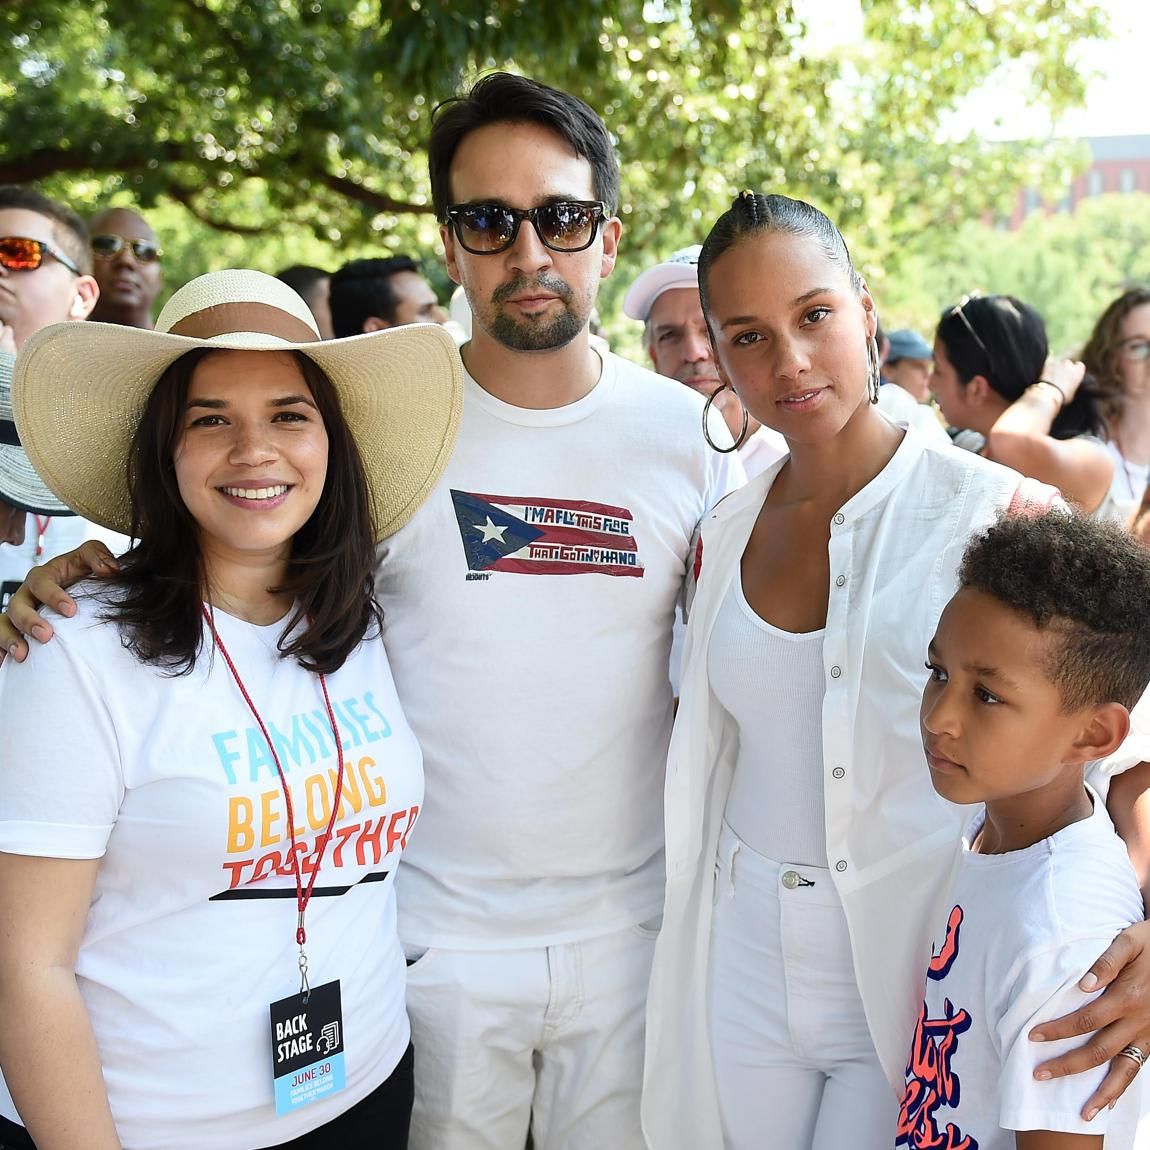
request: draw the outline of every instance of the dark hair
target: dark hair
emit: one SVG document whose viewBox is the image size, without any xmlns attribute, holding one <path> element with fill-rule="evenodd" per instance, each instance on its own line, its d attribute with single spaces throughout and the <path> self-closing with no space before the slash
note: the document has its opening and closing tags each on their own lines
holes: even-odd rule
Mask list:
<svg viewBox="0 0 1150 1150">
<path fill-rule="evenodd" d="M 290 287 L 310 304 L 310 297 L 317 284 L 326 279 L 330 278 L 330 272 L 315 266 L 298 264 L 289 266 L 277 273 L 275 277 Z"/>
<path fill-rule="evenodd" d="M 92 274 L 92 256 L 89 246 L 89 235 L 87 227 L 82 218 L 71 209 L 44 195 L 35 189 L 24 185 L 0 185 L 0 209 L 16 209 L 34 212 L 46 218 L 51 222 L 54 236 L 64 254 L 71 258 L 84 274 Z"/>
<path fill-rule="evenodd" d="M 329 298 L 333 333 L 338 338 L 362 334 L 364 322 L 371 317 L 379 317 L 394 325 L 400 299 L 391 282 L 392 277 L 402 272 L 419 272 L 419 267 L 413 259 L 404 254 L 388 258 L 369 258 L 352 260 L 341 267 L 331 276 Z"/>
<path fill-rule="evenodd" d="M 703 244 L 698 263 L 699 286 L 704 312 L 709 312 L 708 280 L 711 268 L 716 259 L 746 236 L 768 233 L 777 233 L 814 239 L 822 246 L 827 257 L 847 274 L 853 290 L 857 293 L 861 291 L 862 281 L 854 267 L 846 244 L 839 230 L 824 213 L 806 202 L 777 194 L 763 194 L 744 191 L 736 197 L 731 206 L 715 223 Z"/>
<path fill-rule="evenodd" d="M 1126 397 L 1124 385 L 1115 368 L 1122 321 L 1134 309 L 1150 303 L 1150 288 L 1136 286 L 1127 289 L 1109 304 L 1097 321 L 1090 337 L 1081 354 L 1087 370 L 1097 382 L 1103 416 L 1110 425 L 1121 417 Z"/>
<path fill-rule="evenodd" d="M 945 345 L 947 357 L 964 387 L 975 376 L 982 375 L 994 391 L 1011 403 L 1020 398 L 1024 391 L 1040 379 L 1049 353 L 1046 327 L 1041 315 L 1032 307 L 1009 295 L 973 296 L 941 313 L 935 336 Z M 1091 379 L 1085 379 L 1071 402 L 1060 410 L 1051 427 L 1050 436 L 1056 439 L 1067 439 L 1086 434 L 1105 436 L 1106 432 L 1096 387 Z"/>
<path fill-rule="evenodd" d="M 195 369 L 214 350 L 198 349 L 182 356 L 166 369 L 151 392 L 132 441 L 128 462 L 128 485 L 132 507 L 132 536 L 140 541 L 122 560 L 120 572 L 109 580 L 113 589 L 101 598 L 108 608 L 105 617 L 125 626 L 125 646 L 142 662 L 160 665 L 172 674 L 190 673 L 202 646 L 204 579 L 197 524 L 181 498 L 172 462 L 183 428 L 187 393 Z M 342 413 L 337 393 L 325 372 L 303 352 L 290 352 L 311 392 L 328 435 L 328 472 L 316 510 L 295 535 L 285 584 L 273 590 L 293 594 L 297 604 L 286 622 L 279 646 L 284 658 L 294 658 L 308 670 L 329 673 L 338 669 L 382 616 L 372 591 L 375 554 L 368 485 L 358 449 Z M 289 643 L 287 635 L 305 619 L 309 625 Z"/>
<path fill-rule="evenodd" d="M 536 123 L 552 131 L 592 167 L 595 196 L 607 204 L 610 214 L 616 210 L 619 192 L 619 166 L 606 126 L 594 110 L 577 97 L 527 78 L 498 71 L 477 81 L 467 94 L 439 103 L 433 114 L 433 125 L 428 147 L 429 169 L 434 209 L 439 220 L 444 222 L 451 199 L 450 169 L 455 154 L 462 140 L 474 130 L 496 123 Z"/>
<path fill-rule="evenodd" d="M 1139 701 L 1150 679 L 1150 551 L 1116 524 L 1101 522 L 1058 510 L 1034 516 L 1005 516 L 967 546 L 959 572 L 960 586 L 985 593 L 1027 618 L 1039 630 L 1050 632 L 1058 641 L 1049 645 L 1045 672 L 1060 691 L 1065 713 L 1116 700 L 1129 709 Z"/>
</svg>

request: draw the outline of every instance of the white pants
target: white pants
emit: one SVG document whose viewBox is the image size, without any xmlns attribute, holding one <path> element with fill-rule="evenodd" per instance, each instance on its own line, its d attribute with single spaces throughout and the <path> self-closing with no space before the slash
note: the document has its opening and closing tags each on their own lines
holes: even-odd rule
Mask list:
<svg viewBox="0 0 1150 1150">
<path fill-rule="evenodd" d="M 644 925 L 590 940 L 543 948 L 487 951 L 427 950 L 408 969 L 407 1000 L 415 1049 L 415 1099 L 410 1140 L 410 1150 L 523 1150 L 530 1122 L 535 1150 L 643 1150 L 639 1111 L 644 1045 L 645 1000 L 657 931 Z"/>
<path fill-rule="evenodd" d="M 772 861 L 752 850 L 724 824 L 720 839 L 709 969 L 710 1037 L 727 1150 L 760 1150 L 765 1146 L 799 1150 L 888 1150 L 893 1145 L 899 1105 L 878 1063 L 855 982 L 846 918 L 827 870 Z"/>
</svg>

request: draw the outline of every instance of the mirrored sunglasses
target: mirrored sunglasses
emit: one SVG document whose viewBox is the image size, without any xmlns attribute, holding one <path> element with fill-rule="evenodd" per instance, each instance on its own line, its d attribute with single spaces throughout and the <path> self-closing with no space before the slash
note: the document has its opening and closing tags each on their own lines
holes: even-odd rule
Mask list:
<svg viewBox="0 0 1150 1150">
<path fill-rule="evenodd" d="M 447 221 L 454 228 L 458 241 L 465 250 L 474 254 L 495 254 L 506 250 L 514 244 L 521 224 L 525 219 L 532 224 L 541 242 L 551 250 L 568 253 L 585 250 L 594 242 L 600 223 L 606 218 L 607 204 L 597 201 L 558 201 L 526 210 L 520 210 L 502 205 L 477 203 L 449 206 L 446 213 Z"/>
<path fill-rule="evenodd" d="M 9 270 L 25 271 L 36 270 L 42 265 L 45 255 L 50 256 L 74 274 L 81 275 L 81 270 L 73 261 L 46 242 L 27 237 L 0 237 L 0 265 Z"/>
<path fill-rule="evenodd" d="M 91 237 L 90 244 L 93 254 L 99 259 L 112 259 L 128 245 L 137 262 L 142 263 L 157 262 L 163 254 L 156 244 L 145 240 L 130 240 L 115 234 L 100 234 Z"/>
</svg>

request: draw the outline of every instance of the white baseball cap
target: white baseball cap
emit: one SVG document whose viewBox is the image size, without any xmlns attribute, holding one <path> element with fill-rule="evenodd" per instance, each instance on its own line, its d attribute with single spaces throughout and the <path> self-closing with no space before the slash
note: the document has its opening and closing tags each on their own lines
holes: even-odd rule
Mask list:
<svg viewBox="0 0 1150 1150">
<path fill-rule="evenodd" d="M 626 292 L 623 302 L 623 311 L 630 318 L 645 322 L 657 298 L 666 291 L 678 288 L 698 287 L 698 262 L 702 245 L 693 245 L 674 252 L 670 258 L 642 272 Z"/>
</svg>

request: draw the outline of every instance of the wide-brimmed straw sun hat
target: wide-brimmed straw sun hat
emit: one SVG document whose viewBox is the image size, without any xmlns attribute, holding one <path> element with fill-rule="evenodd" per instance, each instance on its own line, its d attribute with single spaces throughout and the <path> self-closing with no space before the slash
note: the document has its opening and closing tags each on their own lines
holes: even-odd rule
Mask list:
<svg viewBox="0 0 1150 1150">
<path fill-rule="evenodd" d="M 408 325 L 338 340 L 321 341 L 310 308 L 292 289 L 273 277 L 249 269 L 214 272 L 190 281 L 171 297 L 152 331 L 88 321 L 53 325 L 31 336 L 18 355 L 12 393 L 15 421 L 25 450 L 43 481 L 68 507 L 104 526 L 126 534 L 131 530 L 131 510 L 126 474 L 130 444 L 149 395 L 163 372 L 182 355 L 198 348 L 303 352 L 330 377 L 363 460 L 369 482 L 376 535 L 381 539 L 405 525 L 434 486 L 453 450 L 462 410 L 463 373 L 456 346 L 448 333 L 435 324 Z"/>
</svg>

